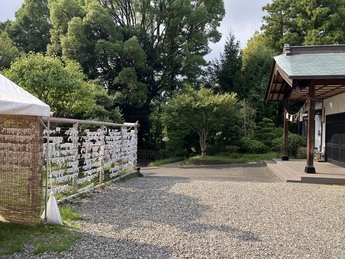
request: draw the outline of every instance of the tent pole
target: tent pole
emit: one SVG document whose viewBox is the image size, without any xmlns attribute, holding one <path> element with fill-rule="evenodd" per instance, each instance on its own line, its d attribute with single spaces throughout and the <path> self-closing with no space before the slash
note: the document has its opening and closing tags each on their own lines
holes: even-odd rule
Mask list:
<svg viewBox="0 0 345 259">
<path fill-rule="evenodd" d="M 45 188 L 45 213 L 44 217 L 46 223 L 47 221 L 47 209 L 48 191 L 48 179 L 50 171 L 50 160 L 49 151 L 50 133 L 50 119 L 48 116 L 47 125 L 47 144 L 46 153 L 47 151 L 46 158 L 46 171 Z"/>
</svg>

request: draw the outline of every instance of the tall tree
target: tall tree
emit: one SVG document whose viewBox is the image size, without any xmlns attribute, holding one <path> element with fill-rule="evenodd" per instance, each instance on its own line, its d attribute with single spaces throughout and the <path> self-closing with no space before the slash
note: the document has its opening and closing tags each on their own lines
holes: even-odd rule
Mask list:
<svg viewBox="0 0 345 259">
<path fill-rule="evenodd" d="M 6 31 L 8 28 L 9 27 L 11 26 L 13 22 L 9 20 L 7 20 L 3 22 L 0 22 L 0 32 Z"/>
<path fill-rule="evenodd" d="M 338 44 L 345 42 L 345 21 L 344 1 L 342 0 L 283 0 L 276 0 L 262 8 L 268 13 L 263 18 L 265 23 L 262 27 L 266 38 L 269 44 L 277 53 L 281 52 L 284 44 L 288 43 L 291 45 L 303 45 Z"/>
<path fill-rule="evenodd" d="M 276 121 L 276 104 L 265 104 L 263 99 L 264 97 L 264 93 L 268 83 L 268 79 L 272 64 L 272 59 L 274 55 L 274 51 L 267 46 L 264 35 L 256 32 L 248 42 L 246 48 L 242 51 L 243 59 L 243 69 L 242 67 L 243 79 L 242 88 L 246 95 L 247 105 L 256 111 L 255 121 L 261 121 L 264 117 L 268 117 Z"/>
<path fill-rule="evenodd" d="M 210 50 L 207 44 L 211 41 L 216 42 L 221 38 L 217 28 L 224 15 L 224 5 L 222 0 L 205 1 L 197 0 L 137 0 L 133 1 L 125 0 L 117 0 L 63 1 L 51 0 L 50 5 L 51 20 L 53 24 L 52 37 L 52 43 L 49 47 L 50 53 L 61 54 L 69 58 L 76 60 L 82 64 L 85 73 L 91 78 L 98 78 L 114 98 L 116 105 L 120 105 L 127 121 L 135 121 L 140 120 L 142 131 L 147 131 L 151 106 L 165 96 L 169 96 L 180 87 L 182 81 L 195 82 L 202 72 L 201 66 L 206 65 L 204 57 Z"/>
<path fill-rule="evenodd" d="M 44 53 L 48 44 L 50 39 L 50 35 L 49 31 L 51 27 L 49 19 L 49 12 L 47 4 L 47 0 L 25 0 L 21 8 L 17 11 L 15 15 L 16 19 L 11 25 L 7 27 L 7 31 L 10 37 L 13 41 L 15 45 L 19 50 L 27 53 L 31 51 Z"/>
<path fill-rule="evenodd" d="M 147 103 L 164 92 L 168 92 L 176 88 L 179 79 L 184 78 L 193 80 L 201 73 L 200 66 L 206 64 L 203 58 L 209 51 L 208 41 L 218 41 L 221 37 L 216 29 L 224 14 L 224 9 L 222 0 L 216 0 L 211 2 L 178 0 L 170 1 L 157 0 L 153 1 L 103 0 L 100 5 L 97 1 L 89 1 L 80 6 L 84 13 L 76 7 L 70 8 L 71 3 L 64 5 L 59 1 L 51 1 L 51 18 L 55 29 L 64 23 L 58 20 L 73 16 L 68 22 L 68 26 L 65 32 L 63 27 L 60 37 L 61 45 L 65 55 L 79 61 L 90 76 L 102 78 L 109 89 L 117 89 L 123 87 L 118 81 L 114 85 L 114 80 L 123 69 L 130 67 L 135 69 L 138 80 L 148 86 Z M 127 41 L 127 50 L 131 49 L 131 52 L 126 51 L 124 45 Z M 57 14 L 62 12 L 66 15 L 58 17 Z M 146 52 L 146 57 L 142 54 Z"/>
<path fill-rule="evenodd" d="M 241 73 L 242 59 L 240 51 L 240 42 L 236 40 L 234 35 L 231 31 L 228 36 L 224 47 L 224 51 L 221 55 L 220 60 L 215 62 L 215 71 L 217 76 L 218 90 L 221 92 L 236 92 L 240 98 L 244 98 L 246 92 L 242 91 L 241 82 Z"/>
</svg>

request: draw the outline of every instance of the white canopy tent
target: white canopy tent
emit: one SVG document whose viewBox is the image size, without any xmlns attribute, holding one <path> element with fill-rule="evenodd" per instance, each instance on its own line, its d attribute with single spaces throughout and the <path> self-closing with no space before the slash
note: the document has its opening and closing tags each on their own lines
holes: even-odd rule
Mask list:
<svg viewBox="0 0 345 259">
<path fill-rule="evenodd" d="M 43 138 L 42 121 L 40 117 L 48 118 L 48 132 L 49 130 L 50 107 L 46 104 L 1 74 L 0 75 L 0 136 L 1 144 L 0 155 L 1 159 L 0 164 L 2 174 L 0 174 L 0 217 L 10 222 L 14 222 L 26 224 L 36 224 L 39 219 L 39 215 L 41 211 L 42 165 L 43 160 L 42 153 Z M 29 194 L 23 196 L 23 187 Z M 22 195 L 21 199 L 14 199 L 11 197 L 16 197 Z M 17 186 L 13 189 L 11 186 Z M 16 187 L 21 186 L 22 188 Z"/>
<path fill-rule="evenodd" d="M 4 76 L 0 74 L 0 114 L 23 115 L 39 116 L 46 117 L 50 117 L 50 107 L 46 104 L 25 90 L 20 87 L 16 84 Z"/>
</svg>

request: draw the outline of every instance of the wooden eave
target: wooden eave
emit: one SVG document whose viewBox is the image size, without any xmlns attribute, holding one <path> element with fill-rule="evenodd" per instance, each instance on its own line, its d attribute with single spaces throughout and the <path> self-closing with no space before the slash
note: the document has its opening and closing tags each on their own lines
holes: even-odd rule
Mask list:
<svg viewBox="0 0 345 259">
<path fill-rule="evenodd" d="M 331 76 L 327 75 L 327 76 L 318 75 L 314 76 L 290 76 L 287 74 L 279 66 L 274 60 L 273 65 L 271 71 L 269 84 L 266 90 L 265 95 L 265 101 L 281 101 L 287 98 L 291 101 L 296 102 L 303 102 L 307 100 L 308 94 L 308 86 L 315 85 L 315 100 L 322 100 L 345 92 L 345 76 L 338 76 L 340 75 Z"/>
<path fill-rule="evenodd" d="M 285 72 L 277 65 L 275 61 L 273 61 L 272 69 L 271 69 L 269 85 L 268 86 L 265 93 L 265 100 L 266 102 L 271 101 L 282 101 L 288 92 L 291 91 L 292 85 L 293 82 Z"/>
<path fill-rule="evenodd" d="M 297 102 L 303 102 L 307 100 L 308 94 L 308 85 L 315 85 L 315 99 L 320 101 L 345 92 L 345 79 L 297 79 L 303 85 L 299 88 L 299 83 L 296 84 L 297 86 L 293 88 L 290 97 L 289 95 L 289 100 Z"/>
</svg>

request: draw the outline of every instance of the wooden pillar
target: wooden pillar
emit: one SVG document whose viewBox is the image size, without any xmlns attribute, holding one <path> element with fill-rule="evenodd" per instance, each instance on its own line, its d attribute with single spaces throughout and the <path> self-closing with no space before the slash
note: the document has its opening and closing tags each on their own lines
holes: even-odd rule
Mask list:
<svg viewBox="0 0 345 259">
<path fill-rule="evenodd" d="M 287 161 L 289 160 L 288 153 L 288 141 L 289 123 L 289 119 L 287 118 L 288 114 L 288 109 L 289 105 L 287 97 L 284 101 L 284 126 L 283 143 L 283 154 L 282 159 L 283 161 Z"/>
<path fill-rule="evenodd" d="M 308 122 L 307 143 L 307 164 L 305 168 L 305 172 L 308 173 L 316 173 L 314 166 L 314 153 L 315 133 L 315 85 L 311 84 L 309 87 L 308 106 Z"/>
</svg>

